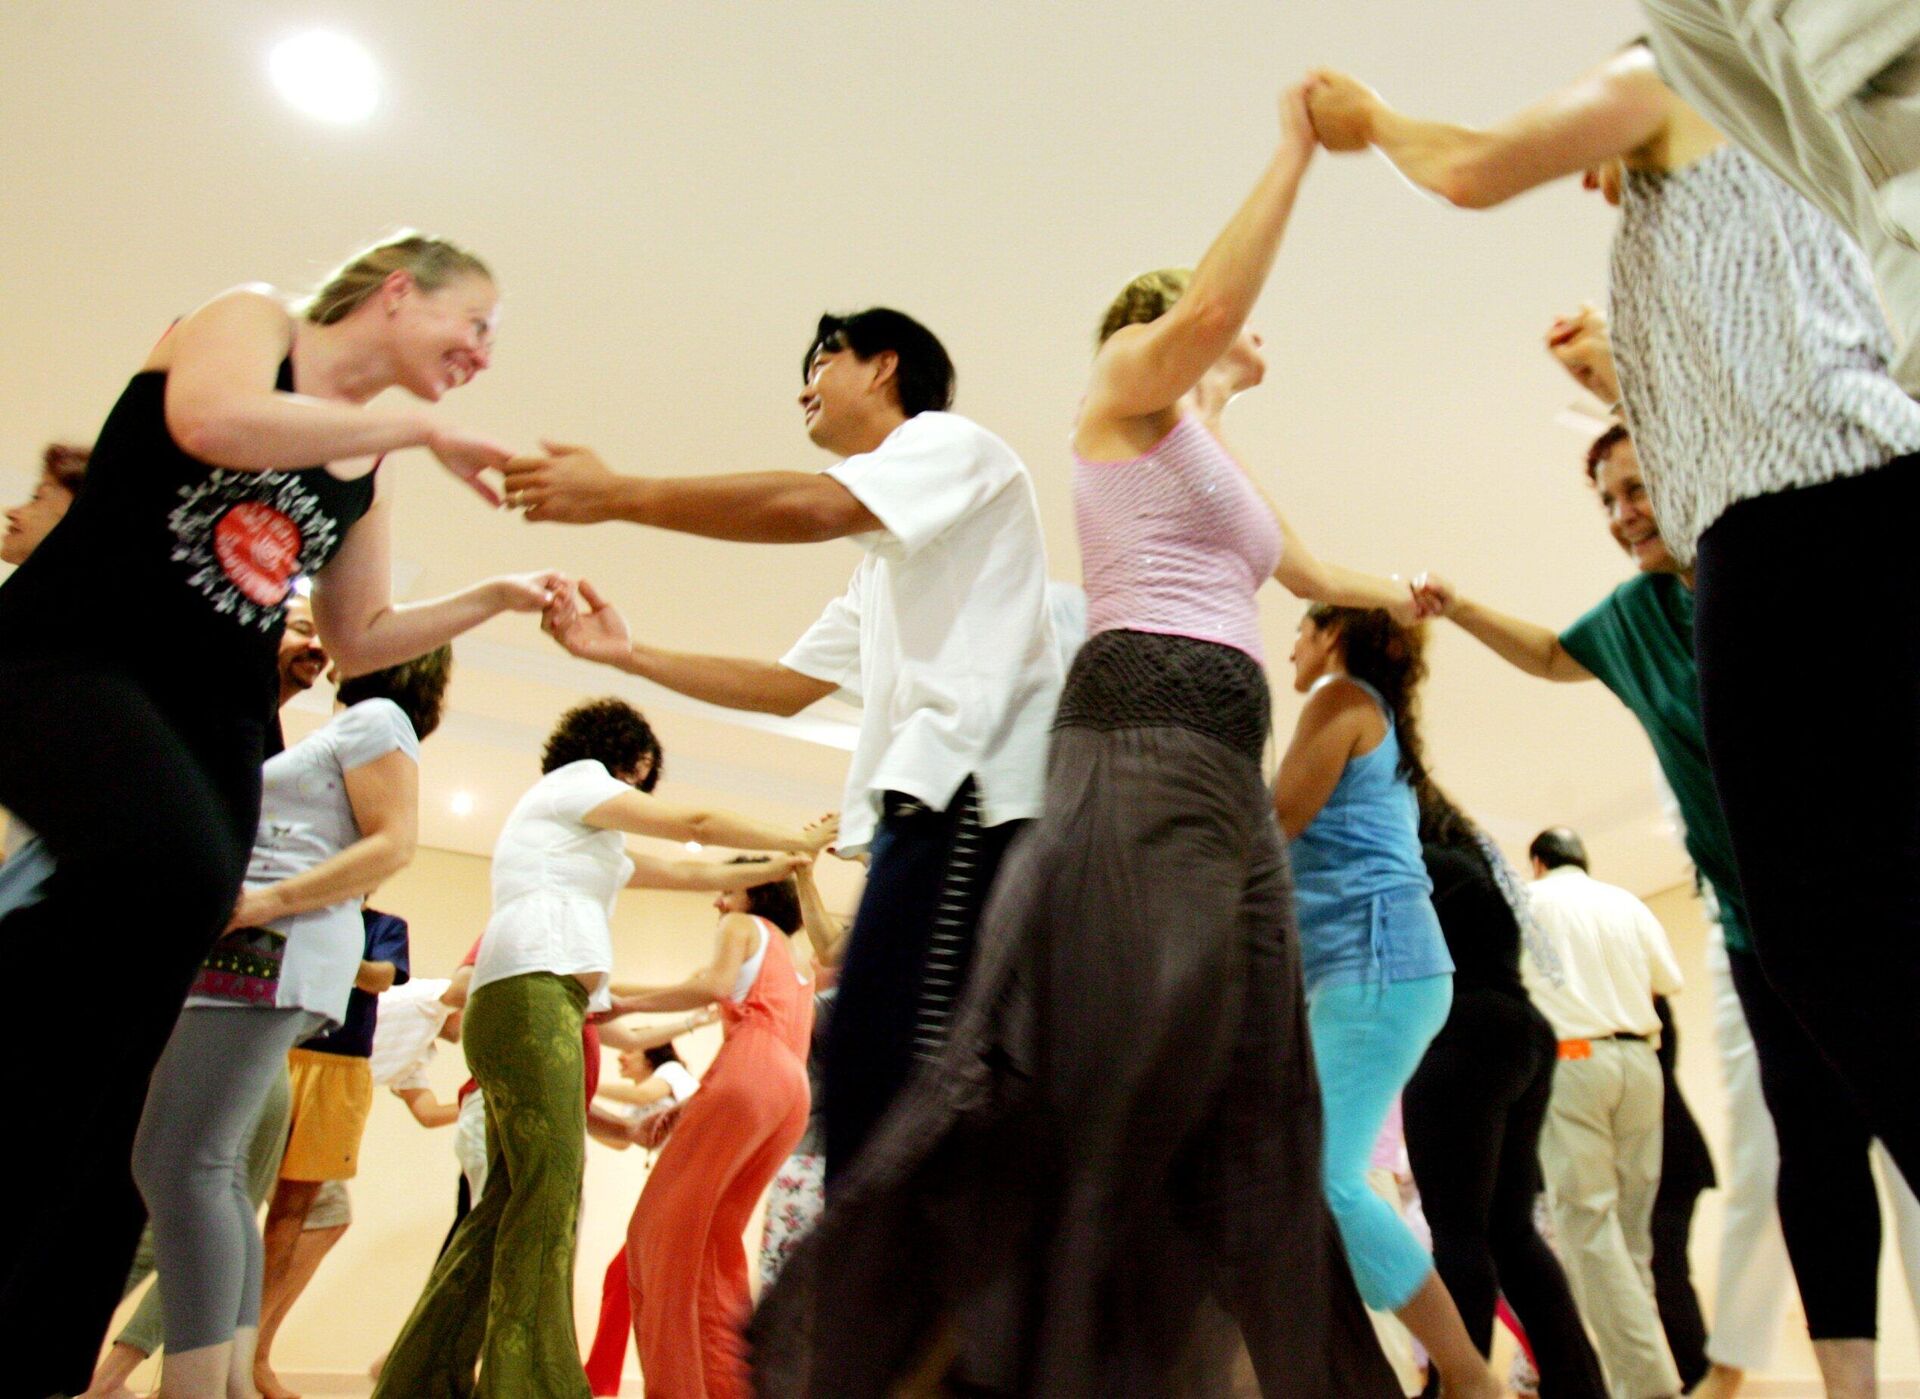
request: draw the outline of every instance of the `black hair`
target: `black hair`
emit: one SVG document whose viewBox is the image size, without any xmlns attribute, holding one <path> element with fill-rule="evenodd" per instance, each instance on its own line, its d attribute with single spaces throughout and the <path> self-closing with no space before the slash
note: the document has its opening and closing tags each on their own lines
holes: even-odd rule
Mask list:
<svg viewBox="0 0 1920 1399">
<path fill-rule="evenodd" d="M 954 400 L 956 376 L 952 361 L 938 338 L 922 324 L 895 309 L 876 307 L 847 315 L 823 314 L 803 360 L 803 381 L 811 376 L 814 360 L 821 351 L 846 350 L 863 362 L 889 350 L 896 355 L 895 387 L 903 414 L 910 417 L 926 411 L 944 411 Z"/>
<path fill-rule="evenodd" d="M 1585 846 L 1578 834 L 1569 828 L 1555 827 L 1543 831 L 1536 836 L 1528 848 L 1529 856 L 1549 870 L 1571 865 L 1585 871 L 1589 869 L 1589 860 Z"/>
<path fill-rule="evenodd" d="M 1482 852 L 1483 835 L 1478 826 L 1424 770 L 1413 784 L 1418 804 L 1419 837 L 1423 844 Z"/>
<path fill-rule="evenodd" d="M 1306 615 L 1318 629 L 1337 628 L 1346 673 L 1373 686 L 1385 700 L 1392 716 L 1400 751 L 1397 773 L 1417 790 L 1429 780 L 1422 736 L 1419 727 L 1417 691 L 1429 672 L 1424 658 L 1425 632 L 1424 625 L 1404 626 L 1384 610 L 1313 604 Z"/>
<path fill-rule="evenodd" d="M 406 662 L 342 680 L 335 695 L 340 704 L 350 706 L 372 699 L 386 699 L 397 705 L 407 717 L 417 738 L 423 741 L 440 725 L 445 709 L 445 694 L 451 677 L 452 646 L 444 645 Z"/>
<path fill-rule="evenodd" d="M 745 890 L 750 914 L 764 919 L 788 934 L 798 933 L 802 925 L 797 882 L 789 875 Z M 729 863 L 738 864 L 759 862 L 764 856 L 739 855 Z"/>
<path fill-rule="evenodd" d="M 614 776 L 636 771 L 648 757 L 652 760 L 644 779 L 635 784 L 641 792 L 651 792 L 662 776 L 664 760 L 660 742 L 641 712 L 615 696 L 580 703 L 564 713 L 549 736 L 542 754 L 542 774 L 551 773 L 570 763 L 588 759 L 599 760 Z"/>
<path fill-rule="evenodd" d="M 647 1062 L 653 1069 L 657 1070 L 667 1063 L 683 1063 L 673 1043 L 668 1043 L 643 1050 L 643 1054 Z"/>
</svg>

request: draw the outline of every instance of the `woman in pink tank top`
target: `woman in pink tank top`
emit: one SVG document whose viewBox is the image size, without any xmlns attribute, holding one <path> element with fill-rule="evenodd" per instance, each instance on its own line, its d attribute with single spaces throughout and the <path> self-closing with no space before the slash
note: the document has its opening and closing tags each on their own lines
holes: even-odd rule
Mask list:
<svg viewBox="0 0 1920 1399">
<path fill-rule="evenodd" d="M 764 1394 L 884 1394 L 936 1344 L 952 1352 L 948 1381 L 966 1392 L 1060 1396 L 1224 1392 L 1242 1343 L 1266 1395 L 1385 1397 L 1397 1390 L 1349 1274 L 1320 1189 L 1320 1110 L 1307 1035 L 1286 860 L 1260 764 L 1271 722 L 1255 594 L 1272 577 L 1300 595 L 1413 611 L 1408 587 L 1319 562 L 1303 548 L 1217 434 L 1225 403 L 1261 380 L 1260 341 L 1244 325 L 1268 272 L 1314 145 L 1301 89 L 1283 95 L 1280 146 L 1244 205 L 1195 270 L 1138 277 L 1111 307 L 1074 437 L 1076 502 L 1089 606 L 1089 638 L 1071 669 L 1055 725 L 1044 814 L 1009 856 L 984 917 L 974 977 L 944 1057 L 918 1080 L 841 1182 L 816 1233 L 793 1257 L 754 1321 L 756 1377 Z"/>
<path fill-rule="evenodd" d="M 721 916 L 713 963 L 678 985 L 664 988 L 617 987 L 614 1006 L 619 1012 L 691 1010 L 717 1001 L 726 1039 L 695 1093 L 679 1113 L 630 1220 L 625 1255 L 632 1323 L 647 1394 L 654 1399 L 729 1399 L 749 1393 L 739 1331 L 752 1308 L 744 1233 L 757 1202 L 805 1130 L 811 1102 L 806 1068 L 813 1018 L 812 959 L 795 884 L 789 879 L 716 899 Z M 623 1355 L 597 1345 L 590 1375 L 594 1394 L 617 1394 Z"/>
</svg>

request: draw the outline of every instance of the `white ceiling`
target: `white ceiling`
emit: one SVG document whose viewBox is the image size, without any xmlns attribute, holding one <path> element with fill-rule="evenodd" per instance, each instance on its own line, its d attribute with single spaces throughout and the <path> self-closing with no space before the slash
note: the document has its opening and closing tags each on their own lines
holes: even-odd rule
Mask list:
<svg viewBox="0 0 1920 1399">
<path fill-rule="evenodd" d="M 1405 105 L 1469 120 L 1491 118 L 1616 48 L 1639 24 L 1632 0 L 1565 6 L 1535 0 L 1036 4 L 1008 0 L 473 6 L 442 0 L 200 0 L 192 5 L 17 0 L 1 8 L 5 295 L 0 310 L 0 489 L 24 494 L 45 438 L 88 436 L 167 320 L 227 285 L 256 278 L 299 289 L 357 244 L 403 223 L 461 238 L 493 262 L 507 297 L 496 367 L 445 405 L 451 418 L 525 444 L 542 435 L 592 443 L 622 468 L 668 473 L 818 466 L 794 408 L 801 352 L 818 311 L 897 303 L 937 329 L 960 365 L 960 407 L 1012 441 L 1035 472 L 1056 576 L 1077 578 L 1064 439 L 1101 309 L 1122 280 L 1145 267 L 1194 260 L 1241 197 L 1271 146 L 1276 88 L 1312 63 L 1349 67 Z M 1580 438 L 1554 420 L 1573 392 L 1539 347 L 1551 316 L 1602 291 L 1609 212 L 1568 184 L 1476 216 L 1421 200 L 1374 157 L 1320 162 L 1256 322 L 1269 341 L 1269 384 L 1235 409 L 1228 427 L 1304 536 L 1322 556 L 1384 571 L 1438 568 L 1486 600 L 1553 624 L 1571 619 L 1625 573 L 1579 475 Z M 851 546 L 742 547 L 610 525 L 584 531 L 488 515 L 417 453 L 389 465 L 409 595 L 428 596 L 487 572 L 553 565 L 592 576 L 651 640 L 678 647 L 777 657 L 846 580 Z M 1442 780 L 1513 849 L 1549 821 L 1582 827 L 1605 874 L 1646 891 L 1673 883 L 1685 869 L 1655 799 L 1650 754 L 1629 716 L 1595 686 L 1551 688 L 1515 675 L 1454 630 L 1439 628 L 1428 700 L 1429 748 Z M 569 661 L 519 617 L 490 624 L 462 649 L 454 722 L 427 750 L 429 842 L 484 853 L 499 819 L 536 770 L 538 737 L 574 697 L 622 688 L 619 677 Z M 668 745 L 669 791 L 791 814 L 836 803 L 845 750 L 646 699 Z M 388 84 L 381 108 L 365 126 L 327 128 L 284 107 L 267 84 L 265 54 L 275 40 L 313 25 L 349 31 L 372 49 Z M 1266 639 L 1281 669 L 1299 605 L 1275 591 L 1265 603 Z M 1284 737 L 1297 703 L 1282 694 L 1275 719 Z M 477 799 L 468 818 L 448 809 L 456 789 Z"/>
</svg>

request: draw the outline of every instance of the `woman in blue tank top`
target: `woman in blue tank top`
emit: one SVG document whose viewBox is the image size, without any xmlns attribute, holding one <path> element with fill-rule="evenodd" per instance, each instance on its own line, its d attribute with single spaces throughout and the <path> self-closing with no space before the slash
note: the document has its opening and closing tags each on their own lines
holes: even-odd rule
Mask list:
<svg viewBox="0 0 1920 1399">
<path fill-rule="evenodd" d="M 1422 634 L 1379 612 L 1315 605 L 1302 621 L 1292 656 L 1295 689 L 1309 696 L 1276 779 L 1275 812 L 1290 840 L 1312 1043 L 1322 1089 L 1324 1186 L 1361 1296 L 1372 1309 L 1395 1312 L 1427 1348 L 1456 1392 L 1460 1371 L 1490 1394 L 1497 1389 L 1429 1255 L 1393 1209 L 1365 1182 L 1370 1153 L 1389 1110 L 1444 1022 L 1451 1002 L 1453 963 L 1430 898 L 1432 885 L 1423 862 L 1413 778 L 1425 771 L 1413 711 L 1415 690 L 1425 674 Z"/>
</svg>

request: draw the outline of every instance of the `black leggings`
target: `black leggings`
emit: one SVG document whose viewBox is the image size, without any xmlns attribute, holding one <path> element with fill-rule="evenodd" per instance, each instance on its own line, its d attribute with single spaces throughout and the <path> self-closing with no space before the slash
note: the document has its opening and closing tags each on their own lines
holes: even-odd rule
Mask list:
<svg viewBox="0 0 1920 1399">
<path fill-rule="evenodd" d="M 4 1196 L 17 1206 L 0 1239 L 0 1313 L 17 1342 L 8 1361 L 7 1393 L 38 1394 L 84 1391 L 128 1270 L 145 1216 L 130 1174 L 131 1148 L 148 1083 L 200 962 L 230 914 L 243 878 L 258 816 L 264 719 L 161 704 L 147 685 L 89 661 L 0 664 L 0 803 L 37 831 L 58 862 L 45 899 L 0 921 L 0 939 L 33 976 L 8 998 L 9 1052 L 0 1056 L 0 1095 L 23 1149 L 0 1154 Z M 78 1007 L 82 1000 L 106 1007 L 106 1019 L 92 1026 Z"/>
<path fill-rule="evenodd" d="M 1882 1242 L 1882 1222 L 1869 1154 L 1872 1134 L 1837 1072 L 1821 1055 L 1751 953 L 1728 949 L 1729 969 L 1756 1049 L 1763 1095 L 1774 1124 L 1779 1152 L 1777 1199 L 1784 1240 L 1800 1292 L 1811 1339 L 1871 1339 L 1877 1335 L 1877 1284 Z"/>
<path fill-rule="evenodd" d="M 1912 572 L 1914 521 L 1920 518 L 1920 457 L 1906 457 L 1861 476 L 1739 502 L 1701 537 L 1698 556 L 1696 636 L 1704 730 L 1715 783 L 1731 835 L 1760 968 L 1910 1182 L 1920 1181 L 1920 1101 L 1913 1092 L 1913 1067 L 1920 1055 L 1920 750 L 1920 591 Z"/>
<path fill-rule="evenodd" d="M 1562 1267 L 1535 1228 L 1532 1206 L 1541 1186 L 1537 1152 L 1558 1052 L 1553 1031 L 1535 1008 L 1511 994 L 1472 988 L 1457 994 L 1447 1021 L 1402 1094 L 1406 1145 L 1432 1235 L 1436 1272 L 1452 1295 L 1472 1340 L 1484 1355 L 1490 1351 L 1497 1294 L 1504 1293 L 1527 1332 L 1541 1374 L 1541 1399 L 1605 1399 L 1607 1391 L 1599 1361 L 1584 1330 Z"/>
</svg>

